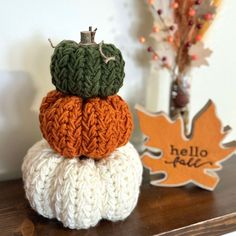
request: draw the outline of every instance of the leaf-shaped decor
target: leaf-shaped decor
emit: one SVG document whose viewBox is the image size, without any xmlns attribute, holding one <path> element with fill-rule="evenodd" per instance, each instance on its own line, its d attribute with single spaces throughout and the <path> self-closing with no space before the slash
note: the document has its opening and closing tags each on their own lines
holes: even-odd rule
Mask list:
<svg viewBox="0 0 236 236">
<path fill-rule="evenodd" d="M 216 8 L 218 8 L 214 5 L 214 1 L 212 0 L 205 0 L 200 3 L 202 4 L 196 5 L 196 11 L 198 16 L 203 18 L 205 14 L 209 14 L 209 13 L 213 15 L 217 14 L 216 13 Z"/>
<path fill-rule="evenodd" d="M 193 58 L 191 62 L 191 65 L 194 67 L 200 67 L 204 65 L 208 66 L 209 64 L 207 60 L 208 57 L 212 54 L 212 50 L 211 50 L 208 48 L 204 48 L 204 43 L 202 42 L 198 42 L 198 43 L 192 46 L 189 51 L 189 56 Z"/>
<path fill-rule="evenodd" d="M 219 181 L 219 176 L 214 172 L 221 169 L 222 167 L 221 163 L 230 157 L 230 156 L 236 149 L 235 143 L 230 147 L 222 142 L 229 130 L 223 129 L 220 121 L 216 115 L 214 102 L 209 101 L 203 109 L 197 114 L 193 120 L 191 133 L 187 138 L 184 134 L 183 123 L 181 116 L 174 120 L 170 120 L 168 116 L 162 112 L 154 114 L 149 113 L 139 106 L 136 106 L 139 118 L 141 130 L 148 138 L 145 144 L 148 150 L 143 154 L 142 159 L 144 166 L 148 168 L 151 172 L 151 174 L 162 173 L 166 174 L 164 179 L 152 181 L 151 184 L 159 186 L 169 186 L 167 187 L 182 186 L 191 183 L 208 190 L 214 190 Z M 152 152 L 153 148 L 161 150 L 161 156 L 157 156 Z"/>
</svg>

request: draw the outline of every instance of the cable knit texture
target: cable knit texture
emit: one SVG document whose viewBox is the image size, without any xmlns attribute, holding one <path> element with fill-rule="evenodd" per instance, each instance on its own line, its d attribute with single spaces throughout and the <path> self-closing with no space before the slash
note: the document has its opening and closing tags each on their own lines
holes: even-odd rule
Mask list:
<svg viewBox="0 0 236 236">
<path fill-rule="evenodd" d="M 71 158 L 83 155 L 96 159 L 100 159 L 106 157 L 118 147 L 125 145 L 129 140 L 133 127 L 132 116 L 126 103 L 117 95 L 110 96 L 105 99 L 97 98 L 99 97 L 83 100 L 82 98 L 75 96 L 70 96 L 54 90 L 48 93 L 48 95 L 44 98 L 40 108 L 40 127 L 44 137 L 53 149 L 63 156 Z"/>
<path fill-rule="evenodd" d="M 85 229 L 96 225 L 101 218 L 113 221 L 123 220 L 130 214 L 136 205 L 139 193 L 142 175 L 142 165 L 138 153 L 130 143 L 115 150 L 108 158 L 97 161 L 90 159 L 85 159 L 81 160 L 78 158 L 69 159 L 63 158 L 51 149 L 45 140 L 41 140 L 30 149 L 24 159 L 22 167 L 24 186 L 26 194 L 32 208 L 45 217 L 50 218 L 56 218 L 63 223 L 64 226 L 73 229 Z"/>
<path fill-rule="evenodd" d="M 121 51 L 111 44 L 102 44 L 102 52 L 108 57 L 115 57 L 115 59 L 105 63 L 103 58 L 99 50 L 99 45 L 80 45 L 74 41 L 64 40 L 56 46 L 51 61 L 51 66 L 50 66 L 52 78 L 52 82 L 58 90 L 67 94 L 71 94 L 86 98 L 97 96 L 104 97 L 116 94 L 123 85 L 123 80 L 125 75 L 124 68 L 125 63 L 122 57 Z"/>
</svg>

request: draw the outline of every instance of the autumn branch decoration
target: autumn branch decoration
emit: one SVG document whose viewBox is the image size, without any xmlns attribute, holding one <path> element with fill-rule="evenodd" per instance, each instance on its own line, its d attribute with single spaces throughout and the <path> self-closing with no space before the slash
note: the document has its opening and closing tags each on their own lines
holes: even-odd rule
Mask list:
<svg viewBox="0 0 236 236">
<path fill-rule="evenodd" d="M 172 79 L 172 83 L 170 89 L 170 117 L 174 118 L 179 115 L 183 117 L 185 130 L 187 134 L 189 119 L 188 120 L 189 112 L 188 106 L 190 98 L 189 90 L 190 88 L 189 74 L 192 68 L 208 65 L 207 58 L 211 55 L 212 51 L 204 46 L 203 38 L 215 17 L 218 8 L 221 2 L 220 0 L 146 0 L 150 9 L 154 14 L 155 20 L 150 37 L 156 41 L 155 46 L 148 45 L 147 50 L 150 54 L 153 62 L 154 62 L 158 69 L 167 69 L 169 72 Z M 147 43 L 146 37 L 142 36 L 140 40 L 141 43 Z"/>
</svg>

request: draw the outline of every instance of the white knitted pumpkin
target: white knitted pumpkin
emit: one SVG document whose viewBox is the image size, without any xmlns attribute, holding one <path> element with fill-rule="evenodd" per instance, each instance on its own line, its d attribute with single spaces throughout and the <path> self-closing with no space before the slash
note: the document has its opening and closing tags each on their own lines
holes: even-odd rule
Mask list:
<svg viewBox="0 0 236 236">
<path fill-rule="evenodd" d="M 41 140 L 30 149 L 24 159 L 22 167 L 24 185 L 26 194 L 32 208 L 45 217 L 50 218 L 56 218 L 64 224 L 64 226 L 74 229 L 88 228 L 97 224 L 100 219 L 107 219 L 113 221 L 123 220 L 130 214 L 136 205 L 139 193 L 139 189 L 142 177 L 142 165 L 138 153 L 130 143 L 117 149 L 108 157 L 99 161 L 95 161 L 91 159 L 80 160 L 79 158 L 69 159 L 63 157 L 54 152 L 49 146 L 45 140 Z"/>
</svg>

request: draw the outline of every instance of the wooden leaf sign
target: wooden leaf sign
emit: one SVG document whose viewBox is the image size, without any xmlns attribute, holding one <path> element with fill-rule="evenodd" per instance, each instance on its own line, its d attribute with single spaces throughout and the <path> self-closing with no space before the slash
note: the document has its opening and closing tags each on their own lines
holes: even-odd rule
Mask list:
<svg viewBox="0 0 236 236">
<path fill-rule="evenodd" d="M 216 115 L 214 102 L 209 101 L 206 105 L 195 117 L 192 123 L 191 133 L 187 138 L 184 134 L 183 119 L 180 117 L 174 120 L 170 120 L 168 116 L 162 112 L 154 114 L 149 113 L 139 106 L 136 106 L 142 132 L 148 137 L 145 143 L 147 150 L 143 155 L 142 159 L 144 166 L 151 170 L 151 174 L 161 173 L 166 174 L 164 178 L 160 180 L 151 181 L 151 184 L 159 186 L 166 186 L 170 187 L 175 186 L 182 186 L 191 182 L 207 190 L 214 190 L 219 181 L 219 176 L 214 172 L 221 169 L 222 167 L 221 163 L 231 156 L 236 149 L 235 142 L 231 142 L 231 145 L 221 143 L 229 131 L 229 126 L 227 129 L 223 129 L 220 121 Z M 158 149 L 161 151 L 161 155 L 157 156 L 151 151 L 154 149 Z"/>
</svg>

